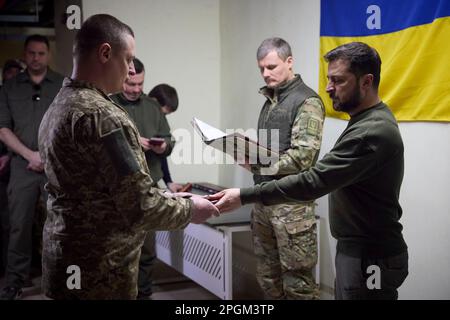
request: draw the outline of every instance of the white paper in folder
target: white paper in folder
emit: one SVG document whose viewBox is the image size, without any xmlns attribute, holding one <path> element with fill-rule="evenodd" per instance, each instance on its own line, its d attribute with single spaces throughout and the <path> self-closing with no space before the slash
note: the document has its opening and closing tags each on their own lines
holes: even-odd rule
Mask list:
<svg viewBox="0 0 450 320">
<path fill-rule="evenodd" d="M 279 154 L 276 152 L 265 147 L 257 142 L 242 134 L 237 132 L 228 134 L 194 117 L 191 122 L 194 128 L 199 134 L 201 136 L 204 143 L 231 156 L 236 160 L 245 160 L 250 163 L 255 164 L 267 165 L 268 164 L 277 162 L 279 158 Z"/>
</svg>

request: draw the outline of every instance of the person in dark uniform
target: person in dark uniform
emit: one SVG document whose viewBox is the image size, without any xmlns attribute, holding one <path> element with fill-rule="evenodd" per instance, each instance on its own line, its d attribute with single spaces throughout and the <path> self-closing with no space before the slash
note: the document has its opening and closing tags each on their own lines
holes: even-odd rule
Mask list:
<svg viewBox="0 0 450 320">
<path fill-rule="evenodd" d="M 24 285 L 29 276 L 32 254 L 32 226 L 38 198 L 41 194 L 43 203 L 47 202 L 44 187 L 46 177 L 43 170 L 43 164 L 38 151 L 38 128 L 44 114 L 61 87 L 64 77 L 49 68 L 50 51 L 48 39 L 41 35 L 32 35 L 26 39 L 24 47 L 24 56 L 27 69 L 6 83 L 0 93 L 0 139 L 12 152 L 12 158 L 10 164 L 10 180 L 8 188 L 8 200 L 10 212 L 9 219 L 10 226 L 6 276 L 6 284 L 0 293 L 0 299 L 14 299 L 20 296 Z"/>
</svg>

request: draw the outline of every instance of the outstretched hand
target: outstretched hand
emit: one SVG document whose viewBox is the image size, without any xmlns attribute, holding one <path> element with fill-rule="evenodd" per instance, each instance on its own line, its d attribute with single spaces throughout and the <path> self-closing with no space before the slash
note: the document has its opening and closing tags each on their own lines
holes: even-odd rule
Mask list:
<svg viewBox="0 0 450 320">
<path fill-rule="evenodd" d="M 213 216 L 219 216 L 220 214 L 219 210 L 209 201 L 201 196 L 197 195 L 192 195 L 191 198 L 194 206 L 191 221 L 192 223 L 199 224 L 204 223 L 205 221 Z M 176 193 L 179 194 L 185 194 L 183 193 Z"/>
<path fill-rule="evenodd" d="M 221 213 L 231 211 L 237 209 L 242 206 L 240 198 L 240 188 L 232 188 L 230 189 L 226 189 L 218 193 L 211 195 L 206 196 L 207 199 L 212 202 L 215 202 L 215 206 L 219 209 Z"/>
<path fill-rule="evenodd" d="M 219 210 L 210 201 L 206 199 L 202 196 L 186 192 L 179 192 L 175 193 L 169 193 L 170 197 L 174 198 L 178 197 L 187 198 L 191 199 L 193 203 L 193 211 L 191 219 L 191 223 L 200 224 L 204 223 L 205 221 L 213 216 L 219 216 L 220 214 Z"/>
</svg>

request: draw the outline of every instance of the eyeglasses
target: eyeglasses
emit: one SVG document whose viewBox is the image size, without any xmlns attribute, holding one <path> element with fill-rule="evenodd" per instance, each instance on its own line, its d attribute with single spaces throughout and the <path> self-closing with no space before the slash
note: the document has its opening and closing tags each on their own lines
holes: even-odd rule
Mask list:
<svg viewBox="0 0 450 320">
<path fill-rule="evenodd" d="M 40 101 L 41 99 L 40 93 L 41 89 L 41 86 L 38 84 L 34 84 L 33 86 L 33 90 L 36 92 L 32 95 L 32 101 Z"/>
</svg>

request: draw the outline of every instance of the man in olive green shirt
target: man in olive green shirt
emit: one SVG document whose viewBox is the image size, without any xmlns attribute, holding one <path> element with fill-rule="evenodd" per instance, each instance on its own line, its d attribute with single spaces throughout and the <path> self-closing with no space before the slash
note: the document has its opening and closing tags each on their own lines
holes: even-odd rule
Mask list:
<svg viewBox="0 0 450 320">
<path fill-rule="evenodd" d="M 43 169 L 43 165 L 38 150 L 38 130 L 41 119 L 61 87 L 63 76 L 51 70 L 48 66 L 50 56 L 48 39 L 40 35 L 32 35 L 26 39 L 24 49 L 24 56 L 27 67 L 25 71 L 5 83 L 0 93 L 0 139 L 12 152 L 10 182 L 8 188 L 10 215 L 10 226 L 7 262 L 6 285 L 0 294 L 0 299 L 14 299 L 20 295 L 22 287 L 29 276 L 31 260 L 32 244 L 32 223 L 39 195 L 43 196 L 42 201 L 46 203 L 46 194 L 44 190 L 46 179 Z"/>
<path fill-rule="evenodd" d="M 245 203 L 260 202 L 269 205 L 291 200 L 306 201 L 318 198 L 329 193 L 329 204 L 330 226 L 332 234 L 337 240 L 335 299 L 398 299 L 398 289 L 408 275 L 408 250 L 402 234 L 402 226 L 399 221 L 402 214 L 402 209 L 399 203 L 399 195 L 404 172 L 403 144 L 396 120 L 386 104 L 382 102 L 378 95 L 378 88 L 380 80 L 381 60 L 376 50 L 361 42 L 353 42 L 336 48 L 325 55 L 325 59 L 329 62 L 327 91 L 333 102 L 333 109 L 348 113 L 351 118 L 345 130 L 340 136 L 332 150 L 327 154 L 310 169 L 298 174 L 285 177 L 277 181 L 268 182 L 249 188 L 227 190 L 211 197 L 211 200 L 219 200 L 217 207 L 222 211 L 232 210 Z M 378 270 L 376 282 L 370 283 L 373 270 Z"/>
<path fill-rule="evenodd" d="M 140 142 L 145 154 L 151 176 L 156 185 L 163 176 L 161 165 L 161 160 L 170 155 L 175 143 L 171 135 L 169 126 L 156 101 L 143 94 L 145 71 L 145 67 L 139 59 L 135 58 L 134 62 L 136 74 L 130 77 L 125 81 L 122 92 L 111 96 L 112 100 L 117 103 L 126 110 L 136 125 L 140 134 Z M 161 144 L 154 144 L 149 138 L 162 138 Z"/>
<path fill-rule="evenodd" d="M 140 143 L 145 154 L 146 160 L 152 178 L 156 187 L 159 180 L 163 178 L 163 174 L 161 166 L 161 161 L 171 153 L 174 145 L 174 141 L 171 137 L 170 128 L 165 117 L 156 101 L 143 94 L 144 81 L 145 75 L 145 68 L 142 62 L 138 58 L 134 58 L 135 74 L 129 77 L 124 83 L 122 92 L 111 96 L 111 99 L 116 102 L 127 111 L 131 118 L 135 123 L 138 129 L 140 136 Z M 146 299 L 152 295 L 152 276 L 154 263 L 156 258 L 155 243 L 155 232 L 148 232 L 141 250 L 141 254 L 139 264 L 138 287 L 138 299 Z M 150 138 L 164 138 L 160 145 L 152 144 Z"/>
</svg>

